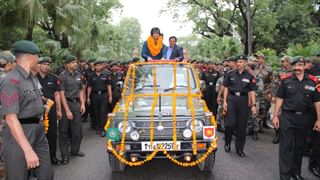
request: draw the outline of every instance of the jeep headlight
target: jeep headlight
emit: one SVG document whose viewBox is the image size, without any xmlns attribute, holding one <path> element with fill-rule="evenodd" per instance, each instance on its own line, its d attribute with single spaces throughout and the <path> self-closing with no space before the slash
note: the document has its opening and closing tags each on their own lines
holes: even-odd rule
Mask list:
<svg viewBox="0 0 320 180">
<path fill-rule="evenodd" d="M 126 124 L 126 133 L 129 133 L 131 131 L 132 127 L 132 125 L 130 121 L 127 121 Z M 122 134 L 123 131 L 123 127 L 124 123 L 122 120 L 118 125 L 118 128 Z"/>
<path fill-rule="evenodd" d="M 203 127 L 204 123 L 203 125 L 203 121 L 199 120 L 195 120 L 195 130 L 197 133 L 202 131 Z M 188 123 L 188 127 L 192 130 L 193 130 L 192 124 L 192 120 L 191 119 Z"/>
</svg>

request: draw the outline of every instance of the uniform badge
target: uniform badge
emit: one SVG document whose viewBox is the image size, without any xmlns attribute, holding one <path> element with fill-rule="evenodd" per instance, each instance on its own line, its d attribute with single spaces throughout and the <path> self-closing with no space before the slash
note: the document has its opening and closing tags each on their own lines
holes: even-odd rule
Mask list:
<svg viewBox="0 0 320 180">
<path fill-rule="evenodd" d="M 304 88 L 307 90 L 311 91 L 315 91 L 315 87 L 307 85 L 306 84 Z"/>
<path fill-rule="evenodd" d="M 242 79 L 242 83 L 243 82 L 249 83 L 250 82 L 249 79 Z"/>
</svg>

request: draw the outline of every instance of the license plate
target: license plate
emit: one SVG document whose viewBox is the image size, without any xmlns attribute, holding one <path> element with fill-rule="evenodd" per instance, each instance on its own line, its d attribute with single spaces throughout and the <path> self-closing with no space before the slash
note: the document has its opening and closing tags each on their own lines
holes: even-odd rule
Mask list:
<svg viewBox="0 0 320 180">
<path fill-rule="evenodd" d="M 154 151 L 158 146 L 162 147 L 166 150 L 168 151 L 172 151 L 174 150 L 173 143 L 172 141 L 155 141 L 157 142 L 153 142 L 153 146 L 152 148 L 150 142 L 141 142 L 142 151 Z M 176 150 L 180 150 L 180 145 L 181 145 L 180 141 L 177 141 L 176 143 L 177 147 Z"/>
</svg>

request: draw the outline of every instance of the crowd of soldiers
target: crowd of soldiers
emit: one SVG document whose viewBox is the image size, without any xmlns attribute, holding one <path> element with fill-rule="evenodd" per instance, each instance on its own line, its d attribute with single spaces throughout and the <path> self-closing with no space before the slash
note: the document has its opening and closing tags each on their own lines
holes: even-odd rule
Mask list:
<svg viewBox="0 0 320 180">
<path fill-rule="evenodd" d="M 101 138 L 105 136 L 104 126 L 106 122 L 107 114 L 112 111 L 115 105 L 121 97 L 121 91 L 123 82 L 130 63 L 139 61 L 139 58 L 135 58 L 131 61 L 124 63 L 91 57 L 78 59 L 72 55 L 66 55 L 62 57 L 63 65 L 55 74 L 51 69 L 52 61 L 51 57 L 41 57 L 38 62 L 39 47 L 31 41 L 18 41 L 13 46 L 12 54 L 8 51 L 0 52 L 0 85 L 1 115 L 4 115 L 5 122 L 4 135 L 4 152 L 6 163 L 7 179 L 25 179 L 28 175 L 28 169 L 35 169 L 34 173 L 43 179 L 51 179 L 53 175 L 51 164 L 57 165 L 68 164 L 70 156 L 82 157 L 86 154 L 80 150 L 82 135 L 82 123 L 90 118 L 91 126 Z M 249 58 L 243 55 L 229 57 L 221 63 L 216 63 L 193 60 L 186 60 L 194 65 L 202 82 L 201 88 L 204 99 L 209 109 L 217 119 L 218 131 L 225 133 L 225 150 L 228 154 L 231 150 L 232 135 L 236 135 L 236 152 L 240 157 L 245 158 L 244 148 L 247 135 L 251 135 L 254 141 L 258 140 L 258 133 L 263 133 L 264 128 L 275 128 L 274 144 L 280 143 L 280 173 L 281 179 L 287 179 L 291 177 L 295 179 L 301 179 L 301 149 L 308 152 L 312 147 L 309 166 L 310 171 L 317 176 L 320 176 L 319 144 L 320 118 L 320 96 L 317 77 L 320 77 L 320 53 L 314 58 L 293 57 L 285 56 L 281 58 L 282 68 L 275 73 L 266 63 L 267 58 L 262 54 L 257 54 Z M 49 99 L 55 102 L 49 113 L 49 128 L 46 135 L 38 129 L 43 129 L 42 122 L 44 109 L 43 104 L 47 103 Z M 310 132 L 299 134 L 300 126 L 296 127 L 294 122 L 308 115 L 308 125 L 315 122 L 314 128 L 304 126 L 303 132 Z M 294 124 L 280 124 L 277 118 L 281 108 L 281 121 L 287 120 Z M 295 80 L 301 78 L 301 74 L 295 72 L 303 72 L 302 88 L 294 87 L 299 85 Z M 304 146 L 304 138 L 308 134 L 310 138 L 312 146 Z M 276 113 L 273 117 L 269 112 L 270 106 L 276 103 Z M 59 142 L 61 158 L 57 158 L 57 142 Z M 291 133 L 290 128 L 299 129 Z M 27 160 L 24 165 L 20 160 Z M 299 159 L 292 163 L 292 159 Z M 296 138 L 293 143 L 291 138 Z M 304 76 L 304 72 L 310 74 Z M 316 103 L 314 109 L 312 103 Z M 293 94 L 289 92 L 295 90 Z M 285 158 L 282 153 L 286 153 Z"/>
<path fill-rule="evenodd" d="M 121 96 L 121 90 L 125 75 L 130 63 L 138 61 L 139 57 L 126 62 L 113 61 L 91 57 L 78 59 L 72 55 L 66 55 L 62 57 L 63 66 L 57 69 L 56 74 L 52 68 L 52 59 L 49 57 L 40 57 L 38 61 L 34 61 L 28 60 L 28 56 L 36 59 L 40 50 L 33 42 L 27 41 L 20 41 L 15 43 L 12 52 L 8 51 L 0 51 L 1 100 L 1 114 L 5 115 L 2 121 L 4 137 L 8 137 L 1 140 L 5 145 L 3 150 L 6 161 L 5 166 L 7 179 L 25 179 L 29 174 L 27 169 L 32 169 L 39 166 L 39 161 L 44 169 L 37 168 L 34 174 L 41 179 L 51 179 L 52 171 L 51 164 L 56 165 L 68 164 L 70 156 L 82 157 L 86 154 L 80 150 L 82 136 L 82 122 L 87 122 L 90 116 L 91 128 L 96 131 L 99 136 L 104 137 L 105 135 L 104 127 L 108 113 L 110 113 Z M 13 145 L 7 142 L 7 138 L 11 136 L 15 137 L 14 130 L 16 125 L 11 125 L 7 122 L 10 113 L 14 113 L 14 119 L 19 121 L 22 126 L 24 132 L 31 133 L 20 137 L 26 138 L 31 143 L 27 146 L 23 140 L 22 144 L 18 141 Z M 54 105 L 50 109 L 48 114 L 49 126 L 45 136 L 48 141 L 44 142 L 42 134 L 34 134 L 37 124 L 44 118 L 43 112 L 37 113 L 43 109 L 43 105 L 47 104 L 48 100 L 54 101 Z M 27 156 L 25 151 L 17 153 L 13 149 L 23 150 L 24 147 L 30 151 L 29 156 L 34 158 L 24 164 L 12 159 L 15 156 L 21 155 L 21 157 Z M 37 96 L 41 97 L 42 107 L 33 102 Z M 60 148 L 61 159 L 57 157 L 57 147 Z M 27 173 L 14 173 L 14 171 L 25 172 Z M 49 158 L 43 158 L 47 153 Z M 42 145 L 38 144 L 40 140 Z M 21 79 L 22 76 L 26 80 Z M 49 149 L 46 148 L 46 143 Z"/>
<path fill-rule="evenodd" d="M 317 95 L 312 95 L 302 89 L 298 89 L 293 95 L 284 89 L 296 86 L 290 84 L 298 72 L 304 71 L 310 84 L 300 83 L 305 85 L 304 89 L 314 90 L 319 87 L 320 68 L 320 52 L 314 57 L 310 58 L 285 56 L 280 58 L 282 67 L 274 73 L 272 69 L 265 62 L 267 58 L 262 54 L 255 54 L 253 57 L 239 56 L 230 57 L 221 63 L 216 63 L 193 60 L 191 61 L 197 70 L 202 82 L 202 91 L 204 99 L 210 111 L 215 115 L 218 125 L 217 130 L 225 133 L 225 150 L 228 154 L 231 149 L 231 144 L 232 134 L 236 136 L 236 152 L 241 157 L 245 157 L 244 148 L 246 135 L 251 135 L 254 141 L 258 141 L 258 133 L 263 133 L 264 128 L 268 129 L 274 128 L 275 134 L 272 142 L 277 145 L 280 141 L 280 173 L 281 179 L 303 179 L 301 176 L 301 162 L 302 154 L 310 156 L 309 169 L 315 176 L 320 177 L 319 141 L 319 119 L 317 116 L 317 103 L 311 103 L 318 101 Z M 274 127 L 274 119 L 277 119 L 280 115 L 283 122 L 289 117 L 282 117 L 287 111 L 295 113 L 303 116 L 291 118 L 289 121 L 293 124 L 302 122 L 310 126 L 294 126 L 283 124 L 282 129 L 278 126 Z M 293 133 L 284 130 L 285 127 L 301 130 L 301 132 L 309 132 L 305 135 L 308 139 L 306 146 L 304 139 L 305 136 L 297 131 Z M 283 104 L 276 106 L 276 112 L 270 113 L 271 105 L 276 103 L 280 98 Z M 298 110 L 300 106 L 305 108 L 308 110 Z M 304 68 L 299 69 L 299 62 Z M 299 98 L 298 93 L 305 95 Z M 297 159 L 295 162 L 291 161 L 292 158 Z M 282 81 L 288 82 L 284 86 Z M 241 62 L 244 66 L 241 70 Z M 299 140 L 293 138 L 301 137 Z M 247 60 L 247 64 L 242 62 Z M 311 102 L 308 98 L 313 98 Z M 283 112 L 280 114 L 281 107 Z M 251 107 L 252 113 L 249 112 Z M 309 117 L 304 119 L 301 117 Z"/>
</svg>

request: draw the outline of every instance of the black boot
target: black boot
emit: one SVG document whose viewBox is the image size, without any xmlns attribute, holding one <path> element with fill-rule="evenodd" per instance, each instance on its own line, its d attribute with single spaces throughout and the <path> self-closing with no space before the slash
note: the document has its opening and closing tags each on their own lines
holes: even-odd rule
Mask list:
<svg viewBox="0 0 320 180">
<path fill-rule="evenodd" d="M 253 133 L 252 137 L 253 141 L 257 141 L 258 139 L 258 133 L 257 132 L 253 132 Z"/>
<path fill-rule="evenodd" d="M 275 128 L 275 135 L 272 142 L 274 144 L 278 144 L 280 141 L 280 134 L 279 130 L 276 130 Z"/>
</svg>

